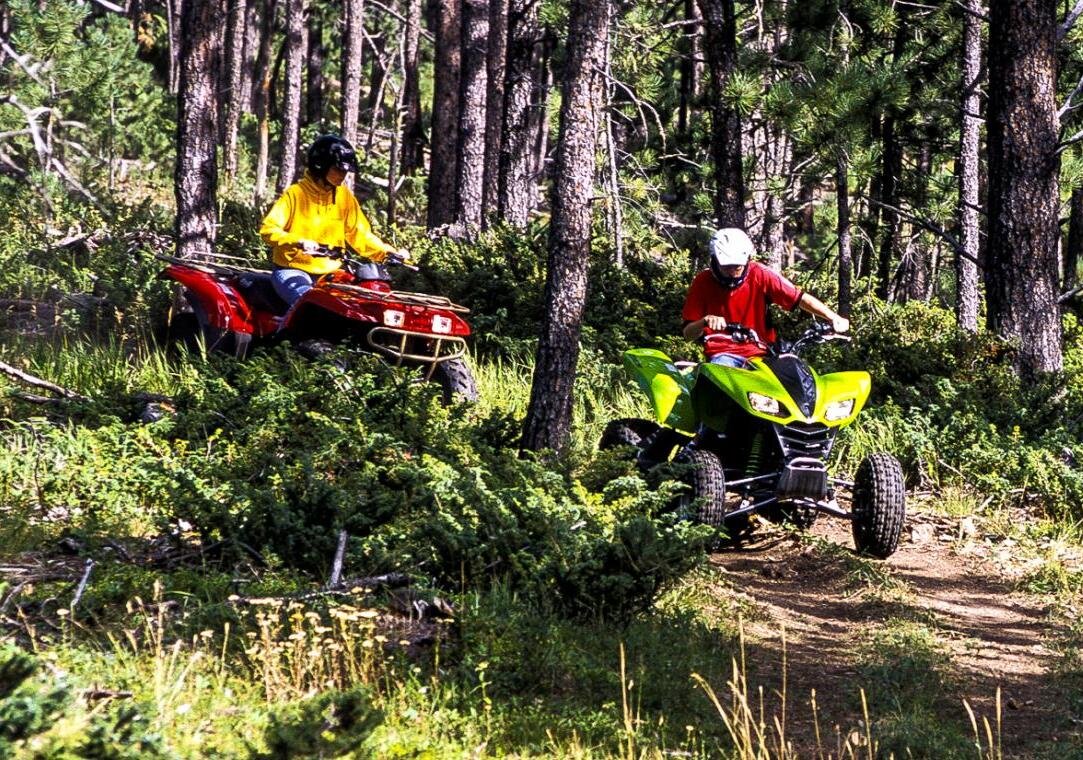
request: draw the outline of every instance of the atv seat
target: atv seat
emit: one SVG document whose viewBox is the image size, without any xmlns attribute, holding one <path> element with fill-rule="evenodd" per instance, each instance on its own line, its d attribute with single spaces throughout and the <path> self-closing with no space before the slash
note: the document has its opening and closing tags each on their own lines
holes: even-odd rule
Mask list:
<svg viewBox="0 0 1083 760">
<path fill-rule="evenodd" d="M 288 309 L 288 304 L 278 295 L 273 286 L 271 273 L 251 272 L 246 272 L 237 279 L 237 288 L 242 294 L 249 305 L 255 310 L 269 311 L 279 315 L 284 314 Z"/>
</svg>

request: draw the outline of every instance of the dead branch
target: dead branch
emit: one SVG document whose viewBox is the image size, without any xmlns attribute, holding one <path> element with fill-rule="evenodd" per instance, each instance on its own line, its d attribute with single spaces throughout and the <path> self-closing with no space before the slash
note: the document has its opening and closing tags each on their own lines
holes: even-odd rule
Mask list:
<svg viewBox="0 0 1083 760">
<path fill-rule="evenodd" d="M 95 564 L 93 559 L 87 558 L 84 571 L 70 605 L 71 610 L 75 608 L 81 600 L 87 585 L 92 571 Z"/>
<path fill-rule="evenodd" d="M 118 691 L 106 689 L 93 688 L 82 691 L 82 697 L 88 701 L 95 701 L 109 699 L 128 699 L 133 698 L 134 694 L 130 691 Z"/>
<path fill-rule="evenodd" d="M 332 566 L 331 574 L 327 584 L 327 588 L 334 588 L 340 583 L 343 566 L 345 550 L 348 540 L 348 535 L 347 531 L 343 530 L 339 533 L 337 546 Z"/>
<path fill-rule="evenodd" d="M 88 398 L 58 385 L 25 372 L 4 362 L 0 362 L 0 372 L 21 382 L 32 387 L 44 389 L 70 400 L 88 401 Z"/>
</svg>

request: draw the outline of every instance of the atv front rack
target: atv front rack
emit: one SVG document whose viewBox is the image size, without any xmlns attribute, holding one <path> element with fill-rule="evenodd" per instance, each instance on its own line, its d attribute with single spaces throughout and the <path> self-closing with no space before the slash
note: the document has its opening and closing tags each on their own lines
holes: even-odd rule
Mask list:
<svg viewBox="0 0 1083 760">
<path fill-rule="evenodd" d="M 469 308 L 454 303 L 445 297 L 402 291 L 381 291 L 344 283 L 329 282 L 323 286 L 329 289 L 338 290 L 360 294 L 369 299 L 393 302 L 445 310 L 462 314 L 466 314 L 470 312 Z"/>
<path fill-rule="evenodd" d="M 401 366 L 404 361 L 416 362 L 430 365 L 427 375 L 431 375 L 437 364 L 459 358 L 466 353 L 466 343 L 463 338 L 456 336 L 426 337 L 417 333 L 383 326 L 375 326 L 366 335 L 367 343 L 376 351 L 395 360 L 393 366 Z M 432 342 L 432 352 L 425 354 L 407 352 L 407 342 L 411 339 Z"/>
</svg>

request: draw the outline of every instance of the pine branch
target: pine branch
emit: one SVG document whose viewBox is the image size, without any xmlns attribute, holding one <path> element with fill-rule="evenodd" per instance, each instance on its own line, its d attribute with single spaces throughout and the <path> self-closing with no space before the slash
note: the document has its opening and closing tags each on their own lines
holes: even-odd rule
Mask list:
<svg viewBox="0 0 1083 760">
<path fill-rule="evenodd" d="M 917 224 L 941 238 L 952 248 L 955 254 L 980 265 L 980 260 L 966 252 L 960 241 L 934 222 L 926 218 L 914 215 L 900 208 L 868 197 L 866 201 L 870 204 L 880 207 L 898 214 L 902 217 Z"/>
<path fill-rule="evenodd" d="M 1083 14 L 1083 0 L 1077 0 L 1077 1 L 1057 31 L 1057 38 L 1058 42 L 1064 39 L 1076 22 L 1081 14 Z"/>
</svg>

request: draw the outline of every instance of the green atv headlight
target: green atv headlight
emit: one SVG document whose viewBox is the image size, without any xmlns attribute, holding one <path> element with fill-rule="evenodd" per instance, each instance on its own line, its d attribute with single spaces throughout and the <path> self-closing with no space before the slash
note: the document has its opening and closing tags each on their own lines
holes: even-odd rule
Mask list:
<svg viewBox="0 0 1083 760">
<path fill-rule="evenodd" d="M 754 411 L 769 415 L 782 417 L 786 416 L 786 412 L 783 411 L 778 400 L 769 396 L 759 393 L 749 391 L 748 396 L 749 403 Z"/>
<path fill-rule="evenodd" d="M 825 407 L 824 418 L 828 421 L 837 421 L 845 419 L 851 415 L 853 411 L 855 403 L 855 399 L 851 398 L 846 400 L 831 402 Z"/>
</svg>

